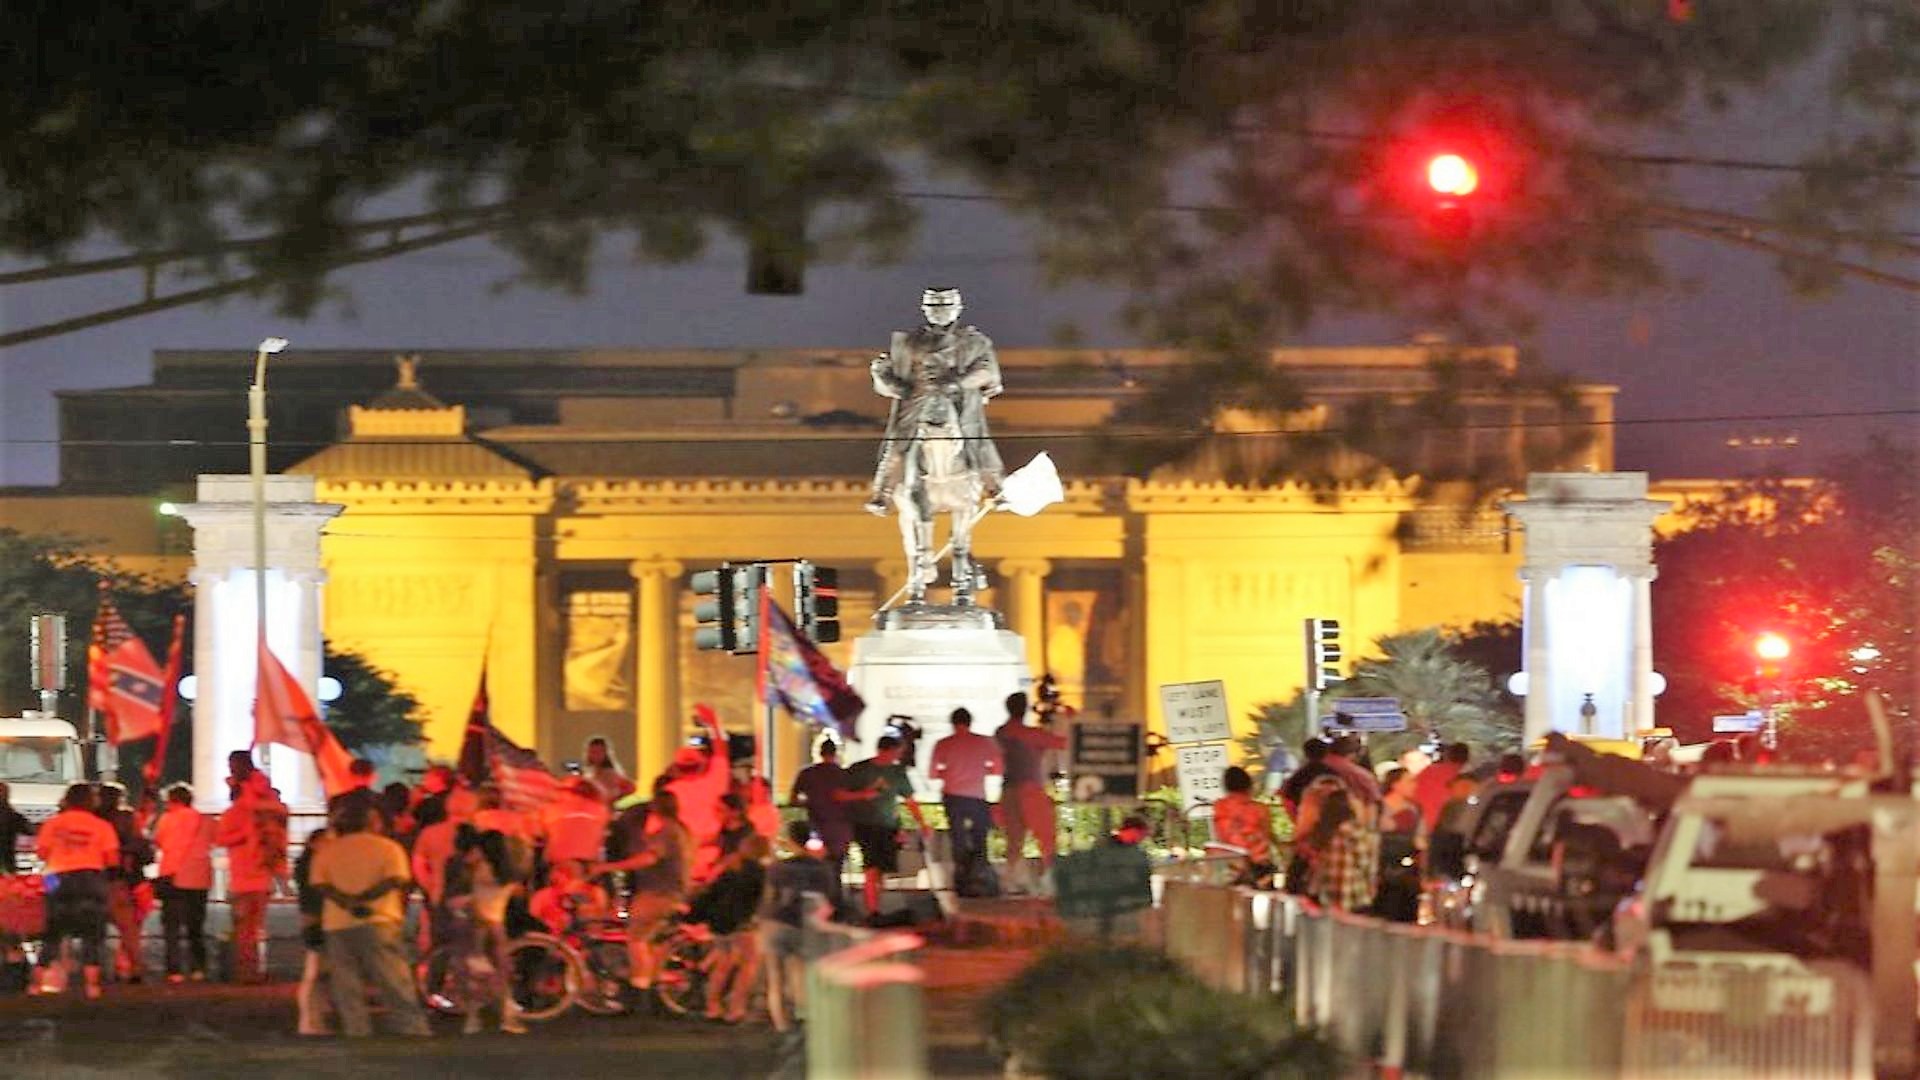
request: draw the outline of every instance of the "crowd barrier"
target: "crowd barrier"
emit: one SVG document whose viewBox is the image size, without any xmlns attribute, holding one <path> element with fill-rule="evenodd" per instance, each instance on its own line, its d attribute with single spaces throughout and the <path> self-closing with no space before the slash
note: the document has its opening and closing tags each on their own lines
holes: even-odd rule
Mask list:
<svg viewBox="0 0 1920 1080">
<path fill-rule="evenodd" d="M 902 932 L 869 932 L 829 922 L 817 914 L 808 920 L 806 934 L 805 1061 L 810 1080 L 923 1080 L 928 1074 L 921 969 L 903 957 L 925 943 L 918 935 Z"/>
<path fill-rule="evenodd" d="M 1866 974 L 1844 964 L 1816 965 L 1812 973 L 1727 966 L 1646 966 L 1584 944 L 1504 940 L 1432 927 L 1417 927 L 1321 908 L 1293 896 L 1204 883 L 1187 870 L 1161 884 L 1161 940 L 1166 951 L 1218 988 L 1286 997 L 1301 1025 L 1323 1029 L 1348 1055 L 1376 1064 L 1386 1076 L 1506 1078 L 1568 1077 L 1628 1080 L 1691 1077 L 1863 1078 L 1872 1076 L 1871 999 Z"/>
</svg>

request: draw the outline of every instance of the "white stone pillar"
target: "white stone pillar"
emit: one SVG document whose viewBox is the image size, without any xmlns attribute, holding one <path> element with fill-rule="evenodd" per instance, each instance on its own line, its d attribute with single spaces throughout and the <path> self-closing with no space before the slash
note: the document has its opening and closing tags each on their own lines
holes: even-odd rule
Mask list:
<svg viewBox="0 0 1920 1080">
<path fill-rule="evenodd" d="M 1523 728 L 1525 741 L 1530 742 L 1552 729 L 1550 703 L 1552 695 L 1548 624 L 1545 619 L 1535 617 L 1535 613 L 1546 611 L 1548 577 L 1523 567 L 1519 574 L 1525 583 L 1523 614 L 1523 668 L 1526 679 Z"/>
<path fill-rule="evenodd" d="M 194 531 L 194 564 L 189 578 L 195 590 L 194 628 L 193 781 L 197 808 L 216 813 L 229 803 L 227 754 L 251 747 L 257 667 L 252 498 L 248 475 L 200 475 L 197 501 L 178 510 Z M 315 479 L 303 476 L 272 475 L 265 478 L 267 639 L 273 652 L 316 701 L 322 661 L 322 592 L 325 574 L 320 565 L 320 532 L 342 506 L 315 502 Z M 324 809 L 325 796 L 310 755 L 275 744 L 257 757 L 293 811 Z"/>
<path fill-rule="evenodd" d="M 1651 524 L 1672 505 L 1665 501 L 1648 499 L 1646 473 L 1534 473 L 1528 477 L 1527 499 L 1503 504 L 1525 527 L 1525 560 L 1519 576 L 1527 583 L 1524 635 L 1526 664 L 1525 738 L 1529 743 L 1551 731 L 1582 731 L 1581 704 L 1591 694 L 1595 709 L 1592 734 L 1630 739 L 1653 723 L 1650 582 L 1653 576 Z"/>
<path fill-rule="evenodd" d="M 1651 595 L 1651 583 L 1657 575 L 1657 568 L 1648 565 L 1645 572 L 1632 575 L 1633 632 L 1629 720 L 1631 731 L 1655 726 L 1655 675 L 1653 667 Z"/>
</svg>

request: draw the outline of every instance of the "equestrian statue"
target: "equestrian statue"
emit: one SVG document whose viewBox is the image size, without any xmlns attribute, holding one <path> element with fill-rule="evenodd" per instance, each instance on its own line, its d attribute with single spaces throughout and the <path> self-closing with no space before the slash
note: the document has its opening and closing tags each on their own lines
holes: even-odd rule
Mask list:
<svg viewBox="0 0 1920 1080">
<path fill-rule="evenodd" d="M 925 604 L 927 589 L 939 579 L 938 552 L 933 542 L 938 514 L 950 514 L 951 586 L 954 606 L 972 607 L 974 595 L 987 587 L 985 573 L 970 557 L 971 532 L 983 510 L 999 497 L 1004 476 L 1003 462 L 989 434 L 985 413 L 986 402 L 1003 391 L 999 368 L 991 340 L 974 327 L 957 324 L 963 306 L 957 288 L 935 287 L 922 291 L 923 326 L 891 334 L 890 351 L 873 359 L 870 368 L 874 391 L 892 402 L 867 511 L 884 517 L 891 506 L 898 515 L 909 572 L 906 594 L 909 605 Z"/>
</svg>

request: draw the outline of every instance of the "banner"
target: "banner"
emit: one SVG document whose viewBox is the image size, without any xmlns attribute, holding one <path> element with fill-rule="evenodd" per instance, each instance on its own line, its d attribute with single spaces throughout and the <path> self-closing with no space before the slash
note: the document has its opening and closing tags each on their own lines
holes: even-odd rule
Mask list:
<svg viewBox="0 0 1920 1080">
<path fill-rule="evenodd" d="M 761 676 L 760 683 L 772 701 L 784 707 L 794 718 L 813 725 L 835 729 L 846 740 L 854 739 L 854 724 L 864 710 L 865 702 L 821 650 L 800 631 L 763 588 L 759 660 Z"/>
</svg>

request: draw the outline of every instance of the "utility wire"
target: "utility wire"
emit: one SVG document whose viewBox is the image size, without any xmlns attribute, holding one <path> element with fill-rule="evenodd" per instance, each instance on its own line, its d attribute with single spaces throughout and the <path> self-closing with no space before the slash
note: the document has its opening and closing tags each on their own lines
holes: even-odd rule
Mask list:
<svg viewBox="0 0 1920 1080">
<path fill-rule="evenodd" d="M 1920 417 L 1920 408 L 1882 409 L 1599 419 L 1585 416 L 1569 416 L 1555 419 L 1445 423 L 1417 422 L 1392 424 L 1391 434 L 1414 434 L 1541 429 L 1653 427 L 1667 425 L 1746 424 Z M 524 430 L 504 434 L 499 427 L 478 432 L 481 440 L 522 453 L 576 446 L 710 446 L 716 443 L 772 443 L 796 448 L 812 444 L 871 443 L 878 437 L 879 420 L 874 420 L 874 429 L 841 433 L 798 427 L 777 432 L 656 437 L 637 434 L 625 435 L 546 437 L 539 426 L 503 425 Z M 1069 442 L 1099 440 L 1130 441 L 1192 439 L 1221 440 L 1286 437 L 1319 438 L 1374 434 L 1341 427 L 1283 427 L 1247 430 L 1121 428 L 1117 430 L 995 431 L 991 438 L 997 443 Z M 245 439 L 0 439 L 0 445 L 39 445 L 81 448 L 150 447 L 221 448 L 248 446 Z M 272 440 L 271 447 L 304 449 L 343 446 L 473 446 L 476 441 L 463 438 L 331 440 Z M 902 443 L 966 441 L 966 436 L 910 436 L 894 440 Z"/>
</svg>

